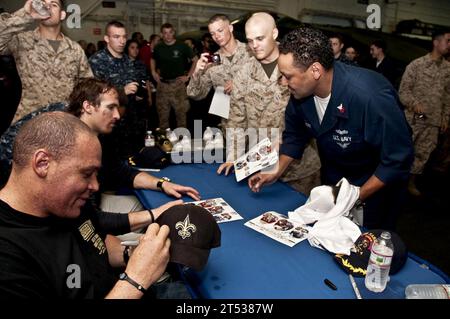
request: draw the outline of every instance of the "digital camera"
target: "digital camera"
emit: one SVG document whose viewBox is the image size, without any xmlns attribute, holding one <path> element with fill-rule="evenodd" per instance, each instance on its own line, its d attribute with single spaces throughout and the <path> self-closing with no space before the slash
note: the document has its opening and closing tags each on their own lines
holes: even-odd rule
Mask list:
<svg viewBox="0 0 450 319">
<path fill-rule="evenodd" d="M 139 85 L 138 85 L 136 93 L 135 92 L 136 97 L 139 97 L 143 99 L 146 97 L 147 93 L 147 89 L 146 82 L 145 80 L 138 81 Z"/>
<path fill-rule="evenodd" d="M 209 63 L 211 63 L 220 64 L 221 60 L 220 55 L 216 53 L 217 54 L 212 54 L 206 55 L 206 57 Z"/>
</svg>

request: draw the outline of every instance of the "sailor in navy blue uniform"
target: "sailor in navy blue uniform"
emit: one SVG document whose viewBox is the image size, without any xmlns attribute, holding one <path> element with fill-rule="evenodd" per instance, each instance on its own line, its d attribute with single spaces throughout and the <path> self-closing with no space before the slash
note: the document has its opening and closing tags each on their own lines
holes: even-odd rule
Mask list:
<svg viewBox="0 0 450 319">
<path fill-rule="evenodd" d="M 339 62 L 334 62 L 332 52 L 327 38 L 320 31 L 310 28 L 302 28 L 293 31 L 285 37 L 280 45 L 279 69 L 283 75 L 282 81 L 288 85 L 292 95 L 285 114 L 286 125 L 280 150 L 280 158 L 278 172 L 271 174 L 258 174 L 249 179 L 249 187 L 257 193 L 262 185 L 274 182 L 294 159 L 302 156 L 305 145 L 312 138 L 316 139 L 322 166 L 322 184 L 335 185 L 343 176 L 352 184 L 360 187 L 360 201 L 364 203 L 364 226 L 368 228 L 394 229 L 397 214 L 406 190 L 406 184 L 413 159 L 413 147 L 410 129 L 399 106 L 396 92 L 390 83 L 377 73 L 361 68 L 345 65 Z"/>
</svg>

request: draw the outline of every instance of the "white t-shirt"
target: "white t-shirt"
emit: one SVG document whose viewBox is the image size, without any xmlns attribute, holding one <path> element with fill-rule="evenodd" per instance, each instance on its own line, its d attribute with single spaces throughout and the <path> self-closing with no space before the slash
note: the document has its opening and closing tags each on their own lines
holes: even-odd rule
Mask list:
<svg viewBox="0 0 450 319">
<path fill-rule="evenodd" d="M 376 68 L 378 68 L 380 64 L 381 64 L 384 59 L 384 58 L 380 60 L 377 60 L 376 64 Z"/>
<path fill-rule="evenodd" d="M 318 115 L 319 121 L 320 125 L 321 124 L 325 113 L 329 102 L 331 97 L 331 93 L 325 98 L 321 98 L 317 96 L 314 96 L 315 107 Z"/>
</svg>

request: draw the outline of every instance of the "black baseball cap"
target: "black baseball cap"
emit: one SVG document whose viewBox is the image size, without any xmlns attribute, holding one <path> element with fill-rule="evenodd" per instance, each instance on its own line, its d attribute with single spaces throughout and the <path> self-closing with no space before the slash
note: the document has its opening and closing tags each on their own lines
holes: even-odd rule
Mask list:
<svg viewBox="0 0 450 319">
<path fill-rule="evenodd" d="M 168 155 L 159 148 L 157 147 L 143 147 L 139 152 L 139 153 L 134 156 L 129 158 L 129 163 L 131 166 L 135 166 L 143 168 L 163 168 L 169 165 L 170 161 Z"/>
<path fill-rule="evenodd" d="M 338 265 L 348 273 L 354 276 L 363 277 L 365 276 L 370 256 L 372 244 L 381 234 L 385 230 L 377 229 L 374 230 L 370 230 L 360 235 L 351 249 L 351 253 L 349 256 L 341 254 L 335 254 L 334 259 L 338 264 Z M 408 251 L 403 241 L 398 234 L 390 231 L 392 242 L 394 247 L 394 251 L 389 274 L 396 274 L 404 265 L 407 259 Z"/>
<path fill-rule="evenodd" d="M 170 261 L 187 266 L 197 271 L 201 271 L 207 263 L 211 248 L 215 248 L 221 246 L 221 232 L 214 217 L 204 208 L 191 204 L 177 205 L 170 208 L 158 217 L 156 221 L 159 225 L 167 225 L 170 229 L 169 237 L 171 241 L 170 252 Z"/>
</svg>

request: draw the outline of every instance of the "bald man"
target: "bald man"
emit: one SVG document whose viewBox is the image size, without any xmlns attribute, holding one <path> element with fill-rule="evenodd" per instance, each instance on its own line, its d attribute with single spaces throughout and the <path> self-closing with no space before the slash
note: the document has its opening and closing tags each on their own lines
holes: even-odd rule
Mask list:
<svg viewBox="0 0 450 319">
<path fill-rule="evenodd" d="M 234 86 L 231 96 L 231 106 L 229 118 L 226 124 L 227 130 L 227 138 L 232 137 L 236 145 L 232 148 L 233 152 L 227 153 L 227 163 L 222 164 L 218 170 L 219 175 L 223 172 L 228 175 L 233 166 L 233 161 L 245 152 L 245 140 L 248 136 L 250 144 L 254 139 L 244 131 L 253 128 L 256 132 L 265 133 L 276 145 L 281 141 L 276 137 L 280 136 L 284 128 L 284 112 L 290 96 L 287 86 L 280 84 L 278 80 L 281 75 L 277 65 L 279 52 L 276 40 L 278 36 L 278 30 L 272 16 L 266 13 L 254 13 L 246 23 L 245 30 L 249 47 L 254 56 L 249 62 L 241 68 L 234 78 Z M 287 182 L 297 190 L 306 194 L 314 187 L 320 185 L 320 161 L 316 151 L 312 147 L 308 147 L 302 159 L 297 161 L 286 171 L 280 180 Z M 272 129 L 279 134 L 272 136 Z M 261 140 L 266 137 L 260 135 L 257 139 Z M 236 129 L 231 135 L 230 129 Z M 228 145 L 232 145 L 228 139 Z"/>
<path fill-rule="evenodd" d="M 160 227 L 155 223 L 149 226 L 126 265 L 123 256 L 123 248 L 118 240 L 112 237 L 106 240 L 106 234 L 101 231 L 93 211 L 85 205 L 91 194 L 98 190 L 97 173 L 101 165 L 101 145 L 95 134 L 87 125 L 71 114 L 63 112 L 48 112 L 31 119 L 21 128 L 15 140 L 12 172 L 6 186 L 0 190 L 0 275 L 0 299 L 46 299 L 141 298 L 146 291 L 163 273 L 169 260 L 169 229 L 165 226 Z M 125 267 L 125 271 L 118 281 L 112 267 Z"/>
</svg>

